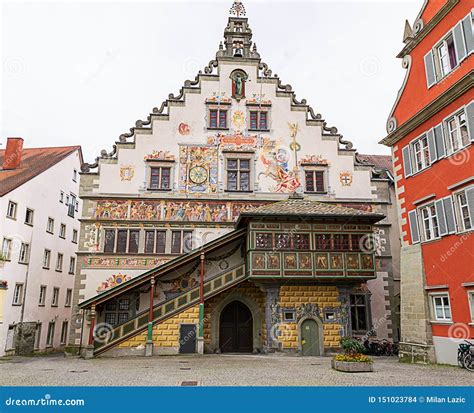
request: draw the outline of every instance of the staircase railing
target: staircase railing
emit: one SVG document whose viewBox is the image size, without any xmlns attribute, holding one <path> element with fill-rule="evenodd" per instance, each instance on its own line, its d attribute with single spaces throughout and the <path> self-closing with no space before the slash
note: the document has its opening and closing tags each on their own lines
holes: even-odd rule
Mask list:
<svg viewBox="0 0 474 413">
<path fill-rule="evenodd" d="M 111 330 L 106 332 L 100 337 L 96 337 L 94 344 L 95 349 L 94 354 L 97 355 L 102 353 L 131 337 L 146 329 L 148 325 L 149 317 L 149 311 L 145 310 L 126 322 L 117 326 Z M 153 324 L 157 324 L 190 307 L 199 303 L 199 285 L 168 300 L 155 304 L 152 311 Z M 215 276 L 204 282 L 204 298 L 206 300 L 240 282 L 247 278 L 244 263 Z"/>
</svg>

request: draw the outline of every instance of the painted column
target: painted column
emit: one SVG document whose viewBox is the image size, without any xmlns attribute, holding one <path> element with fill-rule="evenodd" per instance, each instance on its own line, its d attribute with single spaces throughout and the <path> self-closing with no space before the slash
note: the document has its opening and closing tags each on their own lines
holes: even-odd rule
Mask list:
<svg viewBox="0 0 474 413">
<path fill-rule="evenodd" d="M 91 307 L 90 314 L 90 326 L 89 331 L 88 344 L 85 349 L 84 359 L 90 359 L 94 357 L 94 334 L 96 318 L 96 307 L 94 303 Z"/>
<path fill-rule="evenodd" d="M 199 316 L 199 331 L 197 341 L 197 350 L 199 354 L 204 354 L 204 338 L 203 334 L 204 322 L 204 276 L 205 254 L 201 252 L 200 259 L 200 293 Z"/>
<path fill-rule="evenodd" d="M 153 276 L 150 281 L 150 295 L 148 324 L 147 339 L 145 351 L 145 356 L 149 357 L 153 355 L 153 310 L 154 300 L 155 280 Z"/>
<path fill-rule="evenodd" d="M 273 352 L 279 348 L 279 343 L 276 336 L 278 333 L 278 326 L 281 321 L 280 316 L 279 296 L 280 292 L 280 285 L 265 285 L 263 288 L 266 294 L 265 307 L 265 316 L 267 335 L 267 342 L 264 346 L 265 352 Z"/>
</svg>

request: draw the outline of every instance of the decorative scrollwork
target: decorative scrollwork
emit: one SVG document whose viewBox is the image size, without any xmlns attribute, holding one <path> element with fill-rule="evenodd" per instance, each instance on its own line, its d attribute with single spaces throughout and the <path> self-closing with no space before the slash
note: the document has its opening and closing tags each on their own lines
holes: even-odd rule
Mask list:
<svg viewBox="0 0 474 413">
<path fill-rule="evenodd" d="M 316 114 L 311 106 L 308 106 L 308 112 L 312 120 L 322 120 L 322 115 L 318 113 L 319 114 Z"/>
<path fill-rule="evenodd" d="M 336 127 L 328 127 L 326 122 L 324 122 L 323 125 L 323 130 L 330 133 L 330 135 L 337 135 L 338 133 L 338 131 Z"/>
<path fill-rule="evenodd" d="M 424 23 L 422 19 L 420 18 L 415 22 L 413 27 L 413 31 L 415 35 L 419 33 L 423 28 L 424 27 Z"/>
<path fill-rule="evenodd" d="M 162 114 L 164 110 L 168 105 L 168 102 L 166 101 L 164 101 L 159 108 L 155 107 L 153 108 L 152 113 L 155 114 Z"/>
<path fill-rule="evenodd" d="M 387 124 L 387 132 L 390 133 L 391 133 L 397 129 L 397 121 L 395 117 L 393 116 L 392 116 L 388 119 Z"/>
<path fill-rule="evenodd" d="M 259 65 L 259 70 L 263 71 L 263 76 L 266 77 L 271 77 L 272 73 L 273 72 L 269 69 L 267 64 L 263 62 L 262 61 Z"/>
<path fill-rule="evenodd" d="M 339 140 L 339 144 L 344 145 L 344 148 L 348 150 L 354 149 L 353 148 L 353 143 L 350 141 L 341 139 L 344 137 L 341 135 L 340 134 Z"/>
<path fill-rule="evenodd" d="M 289 84 L 283 85 L 280 79 L 278 81 L 277 89 L 280 90 L 287 92 L 291 92 L 292 90 L 292 86 Z M 274 76 L 277 77 L 277 75 Z"/>
<path fill-rule="evenodd" d="M 218 61 L 216 60 L 211 60 L 208 65 L 204 68 L 204 72 L 207 74 L 212 74 L 214 68 L 218 66 Z"/>
</svg>

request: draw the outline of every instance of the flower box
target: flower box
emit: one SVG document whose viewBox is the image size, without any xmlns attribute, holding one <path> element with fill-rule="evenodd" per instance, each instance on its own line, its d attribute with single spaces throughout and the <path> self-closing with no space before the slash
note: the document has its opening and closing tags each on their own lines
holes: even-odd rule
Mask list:
<svg viewBox="0 0 474 413">
<path fill-rule="evenodd" d="M 331 361 L 331 367 L 338 371 L 354 373 L 355 372 L 373 372 L 373 361 L 367 362 L 356 362 L 340 361 L 333 359 Z"/>
</svg>

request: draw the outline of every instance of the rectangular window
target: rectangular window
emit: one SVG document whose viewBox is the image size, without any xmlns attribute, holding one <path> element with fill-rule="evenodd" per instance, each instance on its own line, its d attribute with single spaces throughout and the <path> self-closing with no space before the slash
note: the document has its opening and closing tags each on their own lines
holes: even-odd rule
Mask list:
<svg viewBox="0 0 474 413">
<path fill-rule="evenodd" d="M 12 240 L 8 238 L 4 238 L 3 240 L 2 247 L 1 255 L 4 260 L 10 260 L 11 258 Z"/>
<path fill-rule="evenodd" d="M 67 340 L 68 326 L 68 321 L 63 321 L 61 331 L 60 343 L 61 345 L 65 345 Z"/>
<path fill-rule="evenodd" d="M 112 229 L 106 229 L 105 231 L 104 252 L 109 253 L 113 253 L 115 248 L 115 242 L 116 230 Z"/>
<path fill-rule="evenodd" d="M 227 129 L 227 110 L 221 109 L 210 109 L 209 112 L 209 128 L 220 129 Z"/>
<path fill-rule="evenodd" d="M 65 307 L 70 307 L 72 302 L 72 289 L 67 289 L 66 292 L 65 303 Z"/>
<path fill-rule="evenodd" d="M 350 306 L 352 329 L 353 331 L 359 333 L 365 332 L 368 330 L 367 311 L 367 303 L 366 296 L 362 294 L 350 294 Z"/>
<path fill-rule="evenodd" d="M 33 225 L 33 221 L 34 211 L 31 209 L 27 208 L 26 210 L 25 217 L 25 224 L 29 225 Z"/>
<path fill-rule="evenodd" d="M 227 159 L 227 191 L 250 191 L 250 159 Z"/>
<path fill-rule="evenodd" d="M 296 310 L 292 309 L 284 309 L 282 310 L 283 316 L 283 322 L 295 322 L 296 320 Z"/>
<path fill-rule="evenodd" d="M 63 255 L 62 253 L 58 253 L 57 258 L 56 267 L 56 271 L 61 272 L 62 272 L 63 260 Z"/>
<path fill-rule="evenodd" d="M 29 262 L 30 249 L 30 245 L 26 243 L 21 243 L 21 246 L 19 256 L 19 263 L 26 264 Z"/>
<path fill-rule="evenodd" d="M 75 272 L 75 257 L 70 257 L 69 271 L 67 272 L 70 274 L 74 274 Z"/>
<path fill-rule="evenodd" d="M 450 152 L 454 152 L 470 144 L 466 115 L 465 111 L 461 110 L 461 111 L 451 117 L 445 122 L 447 130 L 448 140 L 447 145 Z"/>
<path fill-rule="evenodd" d="M 16 325 L 10 325 L 8 329 L 7 337 L 6 340 L 6 344 L 5 349 L 7 350 L 11 350 L 15 348 L 16 336 Z"/>
<path fill-rule="evenodd" d="M 49 217 L 47 221 L 47 227 L 46 232 L 53 234 L 54 230 L 54 219 L 50 217 Z"/>
<path fill-rule="evenodd" d="M 166 243 L 166 231 L 157 231 L 156 236 L 156 253 L 160 254 L 164 254 L 165 253 Z"/>
<path fill-rule="evenodd" d="M 73 171 L 73 177 L 72 179 L 75 183 L 77 180 L 77 171 L 75 168 Z"/>
<path fill-rule="evenodd" d="M 259 249 L 272 249 L 273 247 L 273 234 L 269 233 L 256 233 L 256 248 Z"/>
<path fill-rule="evenodd" d="M 6 215 L 7 217 L 12 219 L 16 219 L 17 208 L 17 204 L 15 202 L 9 201 L 7 209 L 7 213 Z"/>
<path fill-rule="evenodd" d="M 78 231 L 75 229 L 73 229 L 72 236 L 72 241 L 73 243 L 77 243 L 78 241 Z"/>
<path fill-rule="evenodd" d="M 447 294 L 440 294 L 438 295 L 432 295 L 433 312 L 434 314 L 435 320 L 440 321 L 452 321 L 449 297 Z"/>
<path fill-rule="evenodd" d="M 110 325 L 113 326 L 116 324 L 116 314 L 114 313 L 105 313 L 105 323 Z"/>
<path fill-rule="evenodd" d="M 49 322 L 48 327 L 47 338 L 46 342 L 46 346 L 49 347 L 53 346 L 55 329 L 55 322 Z"/>
<path fill-rule="evenodd" d="M 74 218 L 75 214 L 76 206 L 76 198 L 75 196 L 71 194 L 70 197 L 70 199 L 68 205 L 68 216 Z"/>
<path fill-rule="evenodd" d="M 171 248 L 171 254 L 179 254 L 187 252 L 192 250 L 192 231 L 172 231 Z"/>
<path fill-rule="evenodd" d="M 153 230 L 149 230 L 145 231 L 145 253 L 150 254 L 154 253 L 155 251 L 155 231 Z"/>
<path fill-rule="evenodd" d="M 167 190 L 171 189 L 171 167 L 152 167 L 150 174 L 150 185 L 149 189 L 158 190 Z"/>
<path fill-rule="evenodd" d="M 118 230 L 117 233 L 117 247 L 116 252 L 121 253 L 126 253 L 127 245 L 127 239 L 128 231 L 126 230 Z"/>
<path fill-rule="evenodd" d="M 44 250 L 43 261 L 43 268 L 45 269 L 49 269 L 50 267 L 50 265 L 51 251 L 47 249 Z"/>
<path fill-rule="evenodd" d="M 60 225 L 59 237 L 65 239 L 66 235 L 66 225 L 62 223 Z"/>
<path fill-rule="evenodd" d="M 439 231 L 438 220 L 436 212 L 435 204 L 433 203 L 426 206 L 420 208 L 420 215 L 422 222 L 422 228 L 424 236 L 424 240 L 426 241 L 438 238 L 440 237 Z"/>
<path fill-rule="evenodd" d="M 469 305 L 471 318 L 471 322 L 474 323 L 474 291 L 469 291 L 468 296 Z"/>
<path fill-rule="evenodd" d="M 326 192 L 325 188 L 324 175 L 324 171 L 320 170 L 305 170 L 305 192 L 313 192 L 322 193 Z"/>
<path fill-rule="evenodd" d="M 347 234 L 334 234 L 333 237 L 333 249 L 339 251 L 348 251 L 349 249 L 349 235 Z"/>
<path fill-rule="evenodd" d="M 57 307 L 59 302 L 59 294 L 60 290 L 58 287 L 54 287 L 53 290 L 52 300 L 51 305 L 53 307 Z"/>
<path fill-rule="evenodd" d="M 40 349 L 41 337 L 42 325 L 41 323 L 37 323 L 35 330 L 35 339 L 34 350 L 38 350 Z"/>
<path fill-rule="evenodd" d="M 267 118 L 268 120 L 268 115 L 266 111 L 250 111 L 250 130 L 266 130 L 268 129 L 268 125 Z"/>
<path fill-rule="evenodd" d="M 40 286 L 39 301 L 39 306 L 44 306 L 46 301 L 47 286 Z"/>
<path fill-rule="evenodd" d="M 23 283 L 16 283 L 15 286 L 13 294 L 13 299 L 12 304 L 15 305 L 21 305 L 23 301 L 23 287 L 24 287 Z"/>
<path fill-rule="evenodd" d="M 130 230 L 129 233 L 128 249 L 128 253 L 138 253 L 139 243 L 139 230 Z"/>
<path fill-rule="evenodd" d="M 430 156 L 428 142 L 426 135 L 424 135 L 412 143 L 412 149 L 414 157 L 414 163 L 415 171 L 420 171 L 431 165 L 430 164 Z"/>
<path fill-rule="evenodd" d="M 455 48 L 454 39 L 451 33 L 436 47 L 436 54 L 438 61 L 441 74 L 441 78 L 445 76 L 454 69 L 457 65 L 457 58 Z"/>
<path fill-rule="evenodd" d="M 64 203 L 64 192 L 62 191 L 60 191 L 60 203 Z"/>
<path fill-rule="evenodd" d="M 472 221 L 473 217 L 471 217 L 469 207 L 467 200 L 466 191 L 463 191 L 456 194 L 455 195 L 456 206 L 459 219 L 458 219 L 460 226 L 461 231 L 464 231 L 472 229 Z"/>
<path fill-rule="evenodd" d="M 331 238 L 330 234 L 316 234 L 316 250 L 322 251 L 326 251 L 331 250 Z"/>
<path fill-rule="evenodd" d="M 159 254 L 164 254 L 166 246 L 166 231 L 147 230 L 145 233 L 145 253 L 150 254 L 156 253 Z"/>
<path fill-rule="evenodd" d="M 275 234 L 275 247 L 278 249 L 290 249 L 291 247 L 291 235 L 288 233 L 278 233 L 280 234 Z"/>
</svg>

